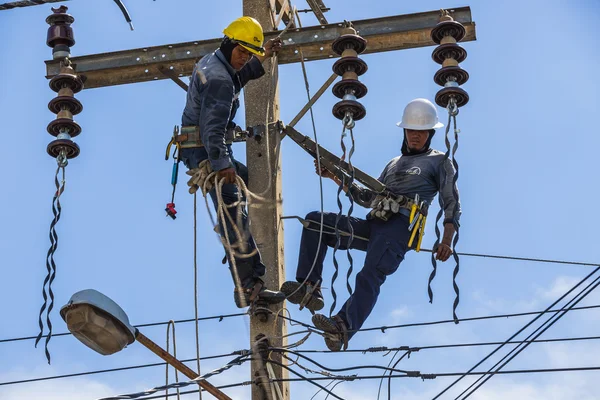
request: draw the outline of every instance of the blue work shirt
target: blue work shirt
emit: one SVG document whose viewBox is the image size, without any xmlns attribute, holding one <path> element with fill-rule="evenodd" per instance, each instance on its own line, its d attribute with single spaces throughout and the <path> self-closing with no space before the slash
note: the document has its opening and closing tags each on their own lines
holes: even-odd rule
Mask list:
<svg viewBox="0 0 600 400">
<path fill-rule="evenodd" d="M 220 170 L 233 167 L 230 156 L 231 150 L 225 143 L 226 130 L 236 125 L 232 121 L 239 107 L 239 95 L 241 90 L 250 80 L 262 77 L 265 73 L 262 63 L 254 56 L 239 72 L 233 68 L 220 50 L 216 51 L 203 57 L 195 66 L 190 81 L 185 108 L 182 117 L 182 125 L 188 126 L 192 125 L 199 126 L 201 138 L 207 152 L 213 170 Z"/>
</svg>

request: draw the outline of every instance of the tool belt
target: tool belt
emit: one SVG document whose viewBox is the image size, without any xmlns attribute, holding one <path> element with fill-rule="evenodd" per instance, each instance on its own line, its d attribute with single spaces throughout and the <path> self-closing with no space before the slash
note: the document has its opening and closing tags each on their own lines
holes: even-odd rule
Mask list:
<svg viewBox="0 0 600 400">
<path fill-rule="evenodd" d="M 370 218 L 377 218 L 386 221 L 394 215 L 400 213 L 409 216 L 413 205 L 416 204 L 414 200 L 406 196 L 400 195 L 394 195 L 390 193 L 384 195 L 379 195 L 372 201 L 371 205 L 372 209 L 367 216 Z"/>
<path fill-rule="evenodd" d="M 195 148 L 204 147 L 201 137 L 199 126 L 181 126 L 180 130 L 176 129 L 173 134 L 173 138 L 172 139 L 173 143 L 178 144 L 180 148 Z M 238 141 L 244 141 L 248 133 L 236 126 L 236 128 L 228 129 L 225 134 L 225 144 L 228 145 Z"/>
</svg>

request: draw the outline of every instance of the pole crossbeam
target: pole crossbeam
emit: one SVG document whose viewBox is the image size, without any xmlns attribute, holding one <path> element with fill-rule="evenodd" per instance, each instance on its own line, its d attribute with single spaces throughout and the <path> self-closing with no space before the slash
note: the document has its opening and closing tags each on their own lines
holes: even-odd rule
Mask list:
<svg viewBox="0 0 600 400">
<path fill-rule="evenodd" d="M 179 76 L 186 76 L 190 75 L 197 60 L 218 48 L 221 38 L 213 39 L 88 55 L 71 58 L 78 72 L 86 77 L 85 89 L 157 80 L 168 79 L 160 70 L 167 69 Z M 426 12 L 354 21 L 353 25 L 368 42 L 366 53 L 374 53 L 435 45 L 430 37 L 431 29 L 438 23 L 439 10 Z M 284 36 L 284 46 L 278 56 L 278 64 L 284 64 L 300 62 L 297 52 L 302 51 L 306 62 L 338 57 L 331 49 L 331 43 L 342 33 L 343 23 L 332 24 L 290 29 Z M 462 42 L 476 40 L 475 24 L 472 20 L 469 6 L 453 9 L 451 16 L 466 27 L 466 35 Z M 59 61 L 49 60 L 46 64 L 46 77 L 49 79 L 59 73 L 60 65 Z M 266 33 L 265 39 L 274 38 L 279 33 L 275 31 Z"/>
</svg>

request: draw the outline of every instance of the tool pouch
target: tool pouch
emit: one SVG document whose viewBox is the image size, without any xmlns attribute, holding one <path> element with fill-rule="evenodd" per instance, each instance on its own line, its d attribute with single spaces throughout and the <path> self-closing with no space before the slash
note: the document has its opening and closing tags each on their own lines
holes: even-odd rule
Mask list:
<svg viewBox="0 0 600 400">
<path fill-rule="evenodd" d="M 389 195 L 378 195 L 371 204 L 372 209 L 366 217 L 370 219 L 377 218 L 386 221 L 395 214 L 399 213 L 401 208 L 409 208 L 412 204 L 411 199 L 401 195 L 395 196 Z"/>
</svg>

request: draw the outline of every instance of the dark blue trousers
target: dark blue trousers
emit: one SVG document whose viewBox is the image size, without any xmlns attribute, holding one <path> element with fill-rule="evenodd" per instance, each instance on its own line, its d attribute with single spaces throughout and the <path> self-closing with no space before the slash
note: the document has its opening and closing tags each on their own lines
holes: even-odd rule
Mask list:
<svg viewBox="0 0 600 400">
<path fill-rule="evenodd" d="M 408 217 L 398 213 L 387 221 L 376 219 L 368 220 L 343 216 L 337 226 L 342 231 L 349 232 L 347 225 L 349 221 L 353 228 L 355 236 L 359 236 L 365 239 L 354 238 L 349 248 L 367 251 L 364 266 L 356 276 L 356 281 L 353 293 L 341 308 L 338 314 L 346 323 L 350 331 L 357 330 L 361 328 L 376 304 L 381 285 L 385 282 L 387 276 L 395 272 L 403 259 L 408 247 L 409 236 L 408 225 Z M 319 243 L 320 212 L 311 212 L 306 217 L 311 226 L 303 228 L 296 278 L 301 283 L 308 275 L 308 281 L 315 283 L 322 279 L 323 264 L 328 247 L 334 247 L 337 241 L 334 230 L 330 228 L 335 226 L 337 214 L 333 213 L 323 213 L 323 219 L 324 229 L 320 244 Z M 349 236 L 342 236 L 340 249 L 348 249 Z M 349 332 L 349 338 L 353 336 L 354 332 Z"/>
<path fill-rule="evenodd" d="M 256 244 L 249 231 L 247 211 L 244 206 L 241 211 L 241 217 L 242 227 L 238 227 L 244 237 L 242 238 L 246 243 L 246 248 L 243 253 L 240 248 L 236 250 L 235 263 L 239 278 L 243 287 L 249 287 L 253 286 L 255 279 L 263 276 L 266 269 L 258 252 L 253 256 L 248 258 L 242 256 L 245 254 L 249 254 L 257 249 Z M 200 162 L 209 158 L 205 147 L 200 148 L 186 149 L 182 149 L 180 157 L 188 169 L 197 168 Z M 229 205 L 238 201 L 239 190 L 236 184 L 224 184 L 222 188 L 222 197 L 224 204 Z M 231 157 L 231 161 L 235 168 L 237 173 L 247 185 L 248 183 L 248 170 L 245 165 L 235 160 L 230 145 L 229 150 Z M 234 229 L 228 218 L 226 218 L 226 228 L 230 243 L 235 243 L 238 239 Z M 216 211 L 218 205 L 216 190 L 214 188 L 209 192 Z M 237 221 L 237 207 L 225 208 L 230 214 L 233 221 Z M 225 240 L 223 228 L 219 220 L 220 234 Z M 226 252 L 233 278 L 232 263 L 226 250 Z M 247 200 L 242 195 L 243 201 Z"/>
</svg>

